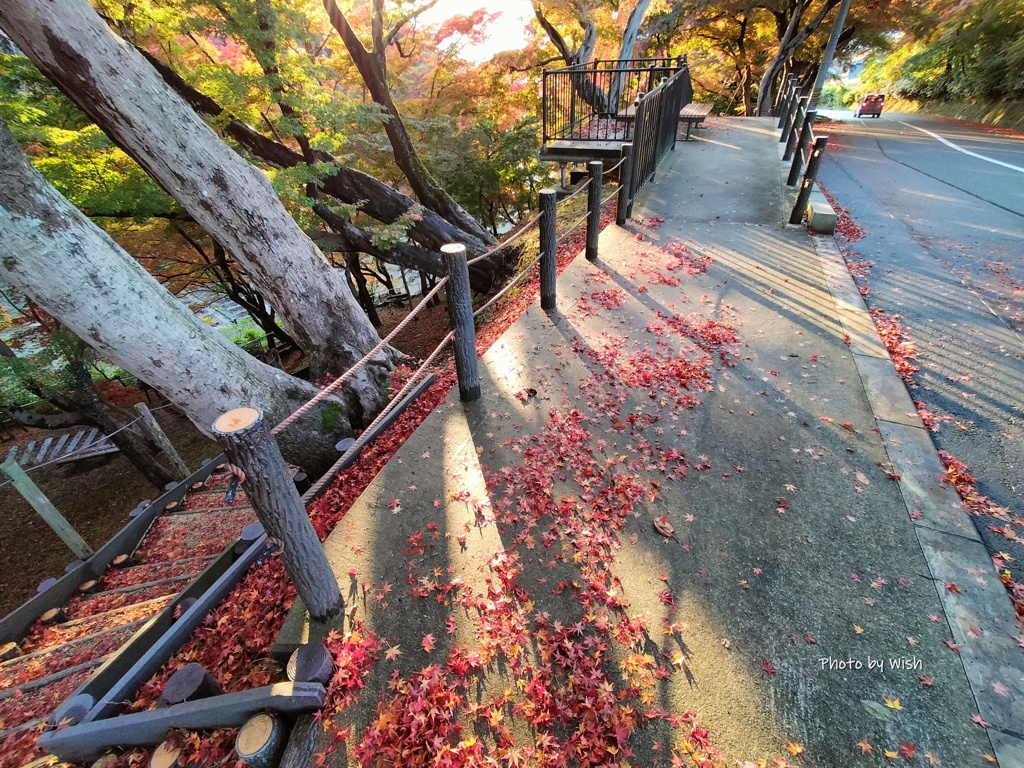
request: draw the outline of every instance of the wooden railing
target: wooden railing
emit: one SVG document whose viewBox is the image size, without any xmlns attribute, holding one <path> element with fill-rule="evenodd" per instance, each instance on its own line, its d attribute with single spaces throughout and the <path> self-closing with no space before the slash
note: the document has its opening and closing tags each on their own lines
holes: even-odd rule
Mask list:
<svg viewBox="0 0 1024 768">
<path fill-rule="evenodd" d="M 780 119 L 778 126 L 781 130 L 780 141 L 786 145 L 783 157 L 783 162 L 791 162 L 786 184 L 791 187 L 800 184 L 797 200 L 791 212 L 789 223 L 795 225 L 802 221 L 811 191 L 815 182 L 819 166 L 828 141 L 828 136 L 815 137 L 814 132 L 817 111 L 807 109 L 809 97 L 802 95 L 802 90 L 794 76 L 790 76 L 780 96 L 776 110 Z"/>
</svg>

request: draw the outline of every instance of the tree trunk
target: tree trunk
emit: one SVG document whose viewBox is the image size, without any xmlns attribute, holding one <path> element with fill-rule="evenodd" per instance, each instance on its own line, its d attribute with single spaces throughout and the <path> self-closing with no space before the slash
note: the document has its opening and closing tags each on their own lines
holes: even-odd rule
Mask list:
<svg viewBox="0 0 1024 768">
<path fill-rule="evenodd" d="M 85 0 L 6 0 L 0 7 L 0 25 L 24 53 L 140 165 L 243 265 L 253 281 L 277 309 L 290 335 L 308 353 L 314 374 L 343 371 L 377 343 L 379 337 L 323 257 L 283 207 L 264 174 L 236 154 L 170 90 L 150 65 L 132 48 L 114 36 Z M 376 390 L 384 379 L 380 365 L 373 370 Z"/>
<path fill-rule="evenodd" d="M 650 0 L 639 0 L 629 15 L 623 34 L 618 57 L 620 61 L 632 59 L 642 21 L 650 4 Z M 609 94 L 609 107 L 614 110 L 618 109 L 625 77 L 625 73 L 620 73 L 613 78 Z"/>
<path fill-rule="evenodd" d="M 469 250 L 483 249 L 487 243 L 467 232 L 390 186 L 367 174 L 344 165 L 324 150 L 313 150 L 314 161 L 332 166 L 333 174 L 320 179 L 319 190 L 343 203 L 360 206 L 361 211 L 383 223 L 391 223 L 408 214 L 414 214 L 415 218 L 409 232 L 410 237 L 425 247 L 437 250 L 448 242 L 464 242 Z M 306 162 L 302 154 L 275 140 L 264 136 L 250 126 L 226 113 L 219 104 L 187 83 L 171 68 L 145 51 L 140 51 L 150 62 L 169 86 L 199 113 L 216 118 L 224 133 L 261 160 L 278 167 L 290 168 Z"/>
<path fill-rule="evenodd" d="M 784 32 L 780 38 L 778 50 L 767 67 L 760 81 L 758 90 L 757 115 L 767 115 L 771 107 L 773 86 L 788 61 L 808 37 L 816 31 L 833 7 L 839 4 L 840 0 L 827 0 L 808 24 L 801 28 L 800 24 L 809 0 L 799 0 L 794 5 Z"/>
<path fill-rule="evenodd" d="M 21 290 L 95 349 L 104 358 L 154 387 L 185 413 L 199 429 L 210 436 L 213 420 L 241 403 L 260 408 L 276 423 L 314 395 L 317 388 L 250 357 L 201 321 L 173 297 L 127 253 L 67 201 L 32 168 L 5 125 L 0 125 L 0 232 L 0 278 Z M 288 459 L 316 477 L 336 459 L 335 442 L 352 432 L 351 419 L 362 420 L 361 403 L 371 403 L 376 412 L 382 405 L 382 393 L 370 380 L 363 378 L 338 414 L 338 399 L 328 399 L 296 425 L 279 435 L 279 445 Z M 325 407 L 333 410 L 325 419 Z"/>
<path fill-rule="evenodd" d="M 391 94 L 383 64 L 385 57 L 385 50 L 367 51 L 334 0 L 323 0 L 332 25 L 338 32 L 373 100 L 382 107 L 386 115 L 384 128 L 392 148 L 396 163 L 409 182 L 419 201 L 424 205 L 486 243 L 494 242 L 488 232 L 440 187 L 418 155 Z M 382 9 L 375 4 L 373 9 L 374 25 L 380 24 Z"/>
<path fill-rule="evenodd" d="M 358 254 L 354 252 L 347 252 L 346 257 L 346 263 L 356 284 L 359 300 L 371 322 L 376 328 L 380 328 L 382 323 L 374 305 L 373 298 L 369 291 L 365 275 L 362 270 Z"/>
</svg>

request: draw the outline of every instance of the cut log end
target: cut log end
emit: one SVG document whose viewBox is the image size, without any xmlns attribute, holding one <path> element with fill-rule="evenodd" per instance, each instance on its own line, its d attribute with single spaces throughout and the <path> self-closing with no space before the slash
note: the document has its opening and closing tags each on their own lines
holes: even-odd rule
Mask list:
<svg viewBox="0 0 1024 768">
<path fill-rule="evenodd" d="M 199 481 L 194 483 L 190 486 L 190 490 L 194 492 L 197 491 L 204 490 L 206 487 L 204 481 Z"/>
<path fill-rule="evenodd" d="M 180 764 L 178 761 L 182 751 L 180 747 L 174 746 L 165 741 L 156 747 L 150 761 L 150 768 L 179 768 Z"/>
<path fill-rule="evenodd" d="M 129 566 L 131 561 L 131 554 L 122 553 L 124 554 L 117 555 L 111 562 L 112 567 L 121 568 Z"/>
<path fill-rule="evenodd" d="M 116 768 L 119 761 L 119 756 L 113 753 L 102 756 L 91 764 L 90 768 Z"/>
<path fill-rule="evenodd" d="M 252 768 L 270 768 L 277 765 L 285 742 L 283 730 L 280 720 L 269 714 L 261 713 L 250 718 L 241 728 L 236 739 L 236 752 Z"/>
<path fill-rule="evenodd" d="M 84 594 L 92 594 L 99 591 L 99 581 L 95 579 L 91 579 L 81 584 L 78 588 L 79 593 Z"/>
<path fill-rule="evenodd" d="M 51 608 L 40 615 L 39 620 L 44 625 L 59 623 L 63 622 L 66 618 L 66 615 L 61 607 L 54 608 Z"/>
<path fill-rule="evenodd" d="M 164 507 L 164 512 L 173 512 L 177 510 L 181 505 L 181 501 L 174 501 L 167 503 Z"/>
<path fill-rule="evenodd" d="M 21 655 L 21 650 L 19 644 L 12 642 L 7 642 L 0 646 L 0 661 L 7 661 Z"/>
<path fill-rule="evenodd" d="M 326 687 L 333 673 L 333 660 L 327 648 L 322 643 L 307 643 L 296 649 L 289 659 L 286 670 L 289 679 L 295 682 L 317 682 Z"/>
<path fill-rule="evenodd" d="M 262 418 L 262 414 L 258 410 L 247 407 L 242 407 L 234 409 L 223 414 L 214 422 L 213 427 L 214 432 L 221 434 L 229 434 L 241 431 L 251 426 Z"/>
<path fill-rule="evenodd" d="M 441 246 L 441 252 L 448 255 L 453 255 L 460 254 L 465 255 L 467 249 L 465 245 L 460 243 L 449 243 Z"/>
<path fill-rule="evenodd" d="M 168 679 L 160 698 L 168 705 L 178 704 L 187 701 L 200 699 L 222 694 L 223 691 L 201 664 L 193 662 L 186 665 L 178 670 Z"/>
</svg>

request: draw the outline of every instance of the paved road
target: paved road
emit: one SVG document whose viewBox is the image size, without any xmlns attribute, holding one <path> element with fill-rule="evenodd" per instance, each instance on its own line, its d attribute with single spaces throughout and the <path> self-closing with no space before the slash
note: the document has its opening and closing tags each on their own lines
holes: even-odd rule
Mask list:
<svg viewBox="0 0 1024 768">
<path fill-rule="evenodd" d="M 867 232 L 852 248 L 873 266 L 868 276 L 857 281 L 869 287 L 868 304 L 898 315 L 917 348 L 920 370 L 913 396 L 945 420 L 934 437 L 937 446 L 968 464 L 981 492 L 1009 511 L 1003 519 L 977 518 L 979 530 L 992 552 L 1007 552 L 1015 558 L 1010 565 L 1017 581 L 1024 581 L 1024 300 L 1024 140 L 982 133 L 962 124 L 925 117 L 894 114 L 856 120 L 849 112 L 825 111 L 825 115 L 843 124 L 835 131 L 839 146 L 827 156 L 819 178 Z M 989 525 L 1004 527 L 1009 519 L 1016 542 L 990 530 Z"/>
</svg>

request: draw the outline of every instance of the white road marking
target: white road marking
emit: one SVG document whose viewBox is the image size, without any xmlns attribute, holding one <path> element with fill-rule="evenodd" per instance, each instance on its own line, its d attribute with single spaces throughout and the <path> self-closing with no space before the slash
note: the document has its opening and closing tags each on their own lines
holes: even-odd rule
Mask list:
<svg viewBox="0 0 1024 768">
<path fill-rule="evenodd" d="M 955 150 L 978 159 L 995 164 L 1008 169 L 1022 173 L 1024 173 L 1024 168 L 991 158 L 974 152 L 961 147 L 934 133 L 922 128 L 900 120 L 893 120 L 900 124 L 924 133 Z"/>
</svg>

